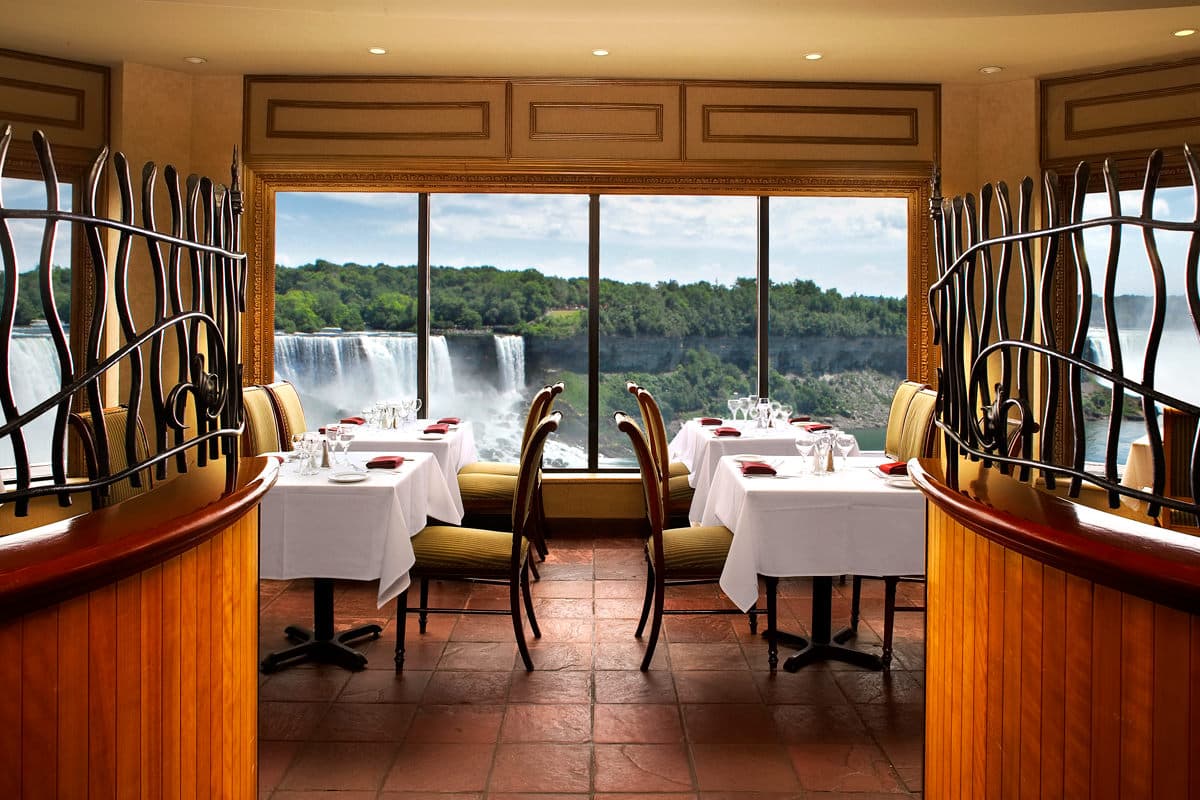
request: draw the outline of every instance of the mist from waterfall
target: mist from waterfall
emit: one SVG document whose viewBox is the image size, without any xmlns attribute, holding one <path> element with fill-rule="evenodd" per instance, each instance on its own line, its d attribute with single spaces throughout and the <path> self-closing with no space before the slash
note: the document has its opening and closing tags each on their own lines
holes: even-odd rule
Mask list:
<svg viewBox="0 0 1200 800">
<path fill-rule="evenodd" d="M 55 394 L 61 388 L 57 354 L 48 330 L 24 331 L 18 328 L 14 333 L 10 353 L 10 374 L 17 410 L 23 411 Z M 49 462 L 51 457 L 50 443 L 52 438 L 55 411 L 53 409 L 39 417 L 23 429 L 29 461 L 33 464 Z M 15 467 L 15 458 L 10 438 L 6 436 L 0 439 L 0 467 Z"/>
</svg>

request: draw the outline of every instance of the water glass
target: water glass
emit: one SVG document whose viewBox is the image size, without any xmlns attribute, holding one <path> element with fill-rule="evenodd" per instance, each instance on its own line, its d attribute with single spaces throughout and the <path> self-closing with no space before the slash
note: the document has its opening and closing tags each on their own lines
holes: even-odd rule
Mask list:
<svg viewBox="0 0 1200 800">
<path fill-rule="evenodd" d="M 771 404 L 769 398 L 763 397 L 759 399 L 755 412 L 758 428 L 768 428 L 771 417 Z"/>
<path fill-rule="evenodd" d="M 341 426 L 337 424 L 328 424 L 325 426 L 325 440 L 329 448 L 331 464 L 336 464 L 336 453 Z"/>
</svg>

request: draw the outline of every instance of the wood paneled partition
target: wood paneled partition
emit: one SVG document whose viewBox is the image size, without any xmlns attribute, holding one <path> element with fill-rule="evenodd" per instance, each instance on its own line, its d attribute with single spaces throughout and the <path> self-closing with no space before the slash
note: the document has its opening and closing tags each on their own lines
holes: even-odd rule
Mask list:
<svg viewBox="0 0 1200 800">
<path fill-rule="evenodd" d="M 924 461 L 920 482 L 930 496 L 928 516 L 925 793 L 926 798 L 1200 798 L 1200 617 L 1196 612 L 1198 548 L 1179 535 L 1082 508 L 1074 525 L 1065 517 L 1071 504 L 997 475 L 962 482 L 978 500 L 942 488 Z M 1156 590 L 1145 592 L 1137 573 L 1161 574 Z M 1135 527 L 1144 528 L 1143 546 L 1122 551 Z M 1108 537 L 1091 526 L 1107 515 L 1114 521 Z"/>
<path fill-rule="evenodd" d="M 166 487 L 161 498 L 153 493 L 47 528 L 0 538 L 0 572 L 4 577 L 0 641 L 0 798 L 252 798 L 256 797 L 258 500 L 274 480 L 277 468 L 270 459 L 260 459 L 243 471 L 251 476 L 238 491 L 210 503 L 192 495 L 201 507 L 181 515 L 182 497 Z M 63 600 L 42 604 L 56 592 Z"/>
</svg>

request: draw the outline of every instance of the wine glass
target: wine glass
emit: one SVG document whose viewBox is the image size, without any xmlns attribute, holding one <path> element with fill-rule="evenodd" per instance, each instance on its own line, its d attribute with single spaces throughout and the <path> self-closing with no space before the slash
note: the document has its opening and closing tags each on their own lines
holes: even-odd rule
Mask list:
<svg viewBox="0 0 1200 800">
<path fill-rule="evenodd" d="M 727 400 L 727 406 L 731 416 L 731 420 L 736 420 L 736 412 L 740 403 L 740 399 L 736 397 L 732 397 Z"/>
<path fill-rule="evenodd" d="M 338 444 L 339 435 L 341 426 L 337 424 L 327 424 L 325 427 L 325 439 L 329 448 L 331 464 L 336 464 L 336 452 Z"/>
<path fill-rule="evenodd" d="M 813 461 L 813 457 L 817 447 L 818 437 L 806 431 L 801 431 L 796 437 L 796 447 L 802 459 L 802 471 L 817 472 Z"/>
<path fill-rule="evenodd" d="M 343 457 L 343 461 L 350 466 L 350 460 L 348 454 L 351 444 L 355 436 L 355 425 L 342 425 L 339 429 L 338 441 L 342 449 Z"/>
<path fill-rule="evenodd" d="M 856 439 L 853 435 L 840 430 L 833 438 L 834 444 L 836 451 L 841 457 L 841 464 L 844 469 L 849 454 L 857 444 Z"/>
<path fill-rule="evenodd" d="M 419 398 L 414 398 L 411 402 L 410 422 L 415 425 L 418 418 L 418 415 L 422 407 L 422 400 Z"/>
</svg>

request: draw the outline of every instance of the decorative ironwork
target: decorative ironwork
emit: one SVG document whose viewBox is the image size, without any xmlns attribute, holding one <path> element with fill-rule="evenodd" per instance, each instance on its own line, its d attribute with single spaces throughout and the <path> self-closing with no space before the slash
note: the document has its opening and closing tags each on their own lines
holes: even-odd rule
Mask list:
<svg viewBox="0 0 1200 800">
<path fill-rule="evenodd" d="M 1161 150 L 1150 154 L 1145 171 L 1140 212 L 1135 216 L 1122 214 L 1116 162 L 1106 160 L 1103 175 L 1110 215 L 1085 219 L 1083 208 L 1090 175 L 1086 161 L 1076 168 L 1064 221 L 1057 175 L 1048 170 L 1042 179 L 1047 226 L 1031 228 L 1034 183 L 1028 176 L 1019 184 L 1015 209 L 1006 183 L 983 185 L 978 200 L 970 194 L 945 200 L 940 195 L 940 174 L 934 170 L 930 207 L 938 272 L 928 296 L 935 345 L 940 347 L 937 424 L 942 432 L 949 484 L 956 487 L 958 459 L 965 456 L 1008 472 L 1017 467 L 1022 481 L 1038 470 L 1051 490 L 1059 479 L 1069 480 L 1068 495 L 1077 498 L 1085 481 L 1107 491 L 1109 506 L 1116 508 L 1122 495 L 1148 503 L 1147 512 L 1156 518 L 1163 507 L 1195 514 L 1200 508 L 1200 432 L 1192 436 L 1190 457 L 1175 461 L 1188 469 L 1184 480 L 1191 497 L 1167 493 L 1163 437 L 1155 406 L 1168 406 L 1194 418 L 1200 415 L 1200 407 L 1159 390 L 1155 381 L 1167 303 L 1165 271 L 1155 238 L 1156 230 L 1191 233 L 1186 259 L 1184 292 L 1193 327 L 1200 333 L 1200 294 L 1197 280 L 1200 257 L 1200 166 L 1190 146 L 1183 149 L 1198 207 L 1193 221 L 1156 220 L 1153 209 L 1163 160 Z M 1116 309 L 1118 259 L 1123 231 L 1140 231 L 1154 287 L 1152 308 L 1140 381 L 1126 377 Z M 1118 481 L 1117 454 L 1126 395 L 1138 395 L 1154 467 L 1152 487 L 1126 487 Z M 1100 297 L 1111 366 L 1105 367 L 1087 358 L 1086 349 L 1094 287 L 1083 236 L 1087 229 L 1109 229 L 1109 245 Z M 1092 375 L 1111 385 L 1103 470 L 1085 461 L 1084 375 Z M 1055 296 L 1075 297 L 1074 315 L 1054 312 Z M 1066 441 L 1065 452 L 1055 452 L 1055 441 Z M 1040 265 L 1035 266 L 1035 242 L 1040 246 Z"/>
<path fill-rule="evenodd" d="M 241 314 L 245 311 L 246 258 L 240 251 L 241 189 L 235 148 L 229 188 L 194 175 L 187 178 L 185 195 L 174 167 L 163 169 L 161 185 L 170 207 L 170 233 L 159 231 L 155 216 L 159 173 L 156 164 L 147 163 L 142 170 L 139 225 L 128 161 L 120 152 L 111 157 L 119 204 L 117 219 L 97 215 L 97 195 L 110 160 L 107 147 L 95 157 L 81 194 L 79 212 L 60 208 L 57 173 L 50 145 L 42 131 L 31 137 L 45 187 L 46 209 L 8 209 L 0 196 L 0 250 L 4 267 L 3 300 L 0 309 L 0 404 L 4 416 L 0 439 L 11 444 L 15 466 L 0 490 L 0 503 L 14 503 L 16 516 L 26 516 L 31 498 L 55 494 L 65 507 L 79 491 L 103 496 L 110 485 L 127 478 L 137 488 L 148 466 L 163 480 L 173 459 L 178 473 L 188 471 L 187 450 L 195 448 L 198 467 L 223 459 L 228 489 L 236 483 L 238 438 L 243 422 L 241 403 Z M 56 393 L 18 409 L 12 383 L 28 376 L 12 375 L 10 359 L 21 269 L 8 220 L 35 220 L 43 225 L 37 280 L 43 313 L 53 341 L 61 380 Z M 54 302 L 51 278 L 55 236 L 61 226 L 81 229 L 91 257 L 93 286 L 91 323 L 78 353 L 73 354 Z M 68 481 L 65 444 L 68 418 L 77 404 L 87 405 L 97 457 L 93 473 L 82 481 Z M 103 420 L 101 380 L 106 378 L 123 386 L 128 419 L 123 442 L 110 442 Z M 44 413 L 54 414 L 49 470 L 31 466 L 24 429 Z M 138 263 L 138 282 L 147 270 L 154 289 L 153 317 L 139 324 L 130 301 L 131 259 L 136 251 L 145 255 L 147 268 Z M 137 452 L 135 421 L 141 419 L 151 433 L 150 455 Z M 104 346 L 109 310 L 117 315 L 120 342 Z M 12 127 L 0 128 L 0 175 L 12 140 Z M 113 472 L 109 456 L 112 446 L 124 449 L 126 466 Z"/>
</svg>

